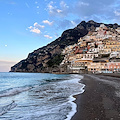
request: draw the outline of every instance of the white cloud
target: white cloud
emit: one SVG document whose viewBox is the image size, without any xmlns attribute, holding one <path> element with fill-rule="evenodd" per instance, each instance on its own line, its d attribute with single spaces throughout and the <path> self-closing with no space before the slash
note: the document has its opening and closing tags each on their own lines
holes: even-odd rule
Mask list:
<svg viewBox="0 0 120 120">
<path fill-rule="evenodd" d="M 60 4 L 61 8 L 65 9 L 70 7 L 63 1 L 61 1 Z"/>
<path fill-rule="evenodd" d="M 30 29 L 30 33 L 31 32 L 39 34 L 42 32 L 37 28 L 32 27 L 34 28 Z"/>
<path fill-rule="evenodd" d="M 39 28 L 44 28 L 46 26 L 40 25 L 36 22 L 34 23 L 34 27 Z"/>
<path fill-rule="evenodd" d="M 31 26 L 27 28 L 31 29 L 34 27 Z"/>
<path fill-rule="evenodd" d="M 35 26 L 39 23 L 35 22 L 34 25 Z M 31 27 L 31 26 L 30 25 L 30 27 Z"/>
<path fill-rule="evenodd" d="M 31 27 L 27 27 L 31 30 L 29 31 L 35 33 L 40 34 L 41 32 L 38 28 L 30 26 Z"/>
<path fill-rule="evenodd" d="M 58 10 L 57 8 L 57 12 L 60 13 L 63 11 L 59 9 Z"/>
<path fill-rule="evenodd" d="M 67 6 L 67 4 L 63 1 L 60 2 L 60 8 L 59 8 L 53 4 L 55 4 L 56 3 L 52 1 L 48 4 L 47 9 L 50 15 L 54 15 L 55 16 L 56 15 L 61 16 L 65 16 L 67 13 L 67 9 L 68 11 L 69 6 Z"/>
<path fill-rule="evenodd" d="M 41 25 L 36 22 L 32 25 L 34 26 L 27 27 L 31 30 L 29 31 L 37 34 L 40 34 L 41 32 L 40 28 L 41 29 L 45 27 L 46 26 Z"/>
<path fill-rule="evenodd" d="M 4 46 L 7 47 L 7 45 Z"/>
<path fill-rule="evenodd" d="M 116 11 L 114 11 L 114 13 L 116 16 L 120 16 L 120 12 Z"/>
<path fill-rule="evenodd" d="M 43 22 L 44 24 L 53 25 L 53 21 L 51 22 L 47 20 L 43 20 Z"/>
<path fill-rule="evenodd" d="M 53 6 L 53 1 L 51 1 L 48 5 L 48 9 L 50 13 L 54 13 L 53 12 L 55 8 Z"/>
<path fill-rule="evenodd" d="M 43 36 L 49 39 L 52 39 L 52 37 L 48 35 L 45 35 Z"/>
</svg>

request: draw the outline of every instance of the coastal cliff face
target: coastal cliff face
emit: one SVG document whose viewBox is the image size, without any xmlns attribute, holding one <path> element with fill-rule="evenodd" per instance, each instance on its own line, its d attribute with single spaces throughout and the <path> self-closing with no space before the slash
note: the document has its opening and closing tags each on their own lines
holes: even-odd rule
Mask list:
<svg viewBox="0 0 120 120">
<path fill-rule="evenodd" d="M 11 68 L 11 72 L 42 72 L 40 73 L 49 72 L 60 72 L 59 66 L 62 61 L 64 57 L 61 53 L 62 53 L 62 51 L 66 46 L 74 44 L 78 42 L 78 39 L 84 36 L 90 31 L 93 31 L 97 28 L 95 27 L 99 27 L 101 23 L 97 23 L 91 20 L 87 22 L 83 21 L 79 24 L 73 29 L 71 29 L 67 30 L 62 33 L 61 37 L 60 37 L 54 41 L 47 45 L 34 51 L 31 53 L 29 53 L 28 57 L 24 60 L 21 61 L 12 67 Z M 116 29 L 119 26 L 116 24 L 109 24 L 105 26 L 108 26 Z"/>
</svg>

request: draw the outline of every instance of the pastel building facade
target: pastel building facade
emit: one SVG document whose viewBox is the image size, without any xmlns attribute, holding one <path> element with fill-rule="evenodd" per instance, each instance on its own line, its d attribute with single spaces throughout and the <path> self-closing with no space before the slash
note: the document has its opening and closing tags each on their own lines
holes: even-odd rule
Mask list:
<svg viewBox="0 0 120 120">
<path fill-rule="evenodd" d="M 99 62 L 100 63 L 95 63 L 91 62 L 93 63 L 89 63 L 87 67 L 88 67 L 88 71 L 94 73 L 98 73 L 96 72 L 103 73 L 114 73 L 115 72 L 120 73 L 120 62 L 109 62 L 107 63 L 103 62 L 105 63 Z"/>
<path fill-rule="evenodd" d="M 120 72 L 120 62 L 110 62 L 106 64 L 104 68 L 106 71 L 116 72 Z"/>
<path fill-rule="evenodd" d="M 101 62 L 97 63 L 91 62 L 93 63 L 89 63 L 87 67 L 88 67 L 88 71 L 94 73 L 103 71 L 102 70 L 102 68 L 103 70 L 106 63 L 104 62 L 105 63 Z"/>
<path fill-rule="evenodd" d="M 105 45 L 106 50 L 107 49 L 111 49 L 112 52 L 120 52 L 120 45 L 118 44 L 114 45 Z"/>
</svg>

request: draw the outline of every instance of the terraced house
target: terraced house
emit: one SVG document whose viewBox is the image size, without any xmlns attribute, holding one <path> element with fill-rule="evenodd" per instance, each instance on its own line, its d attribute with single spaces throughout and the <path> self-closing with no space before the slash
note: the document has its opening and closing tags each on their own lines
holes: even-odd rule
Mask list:
<svg viewBox="0 0 120 120">
<path fill-rule="evenodd" d="M 62 65 L 66 65 L 67 71 L 70 73 L 83 73 L 87 72 L 96 73 L 107 73 L 120 72 L 120 43 L 119 34 L 116 30 L 111 28 L 108 28 L 103 24 L 99 26 L 101 27 L 95 28 L 97 29 L 93 32 L 88 33 L 88 35 L 84 36 L 85 37 L 79 39 L 77 44 L 75 44 L 71 46 L 65 48 L 65 56 L 63 62 L 62 60 Z"/>
</svg>

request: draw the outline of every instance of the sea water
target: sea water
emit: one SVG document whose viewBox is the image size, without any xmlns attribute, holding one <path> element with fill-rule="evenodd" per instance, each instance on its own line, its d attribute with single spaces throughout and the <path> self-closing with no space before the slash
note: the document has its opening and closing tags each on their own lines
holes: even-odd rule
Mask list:
<svg viewBox="0 0 120 120">
<path fill-rule="evenodd" d="M 70 120 L 73 115 L 75 114 L 76 110 L 76 105 L 73 101 L 76 99 L 72 95 L 80 94 L 84 92 L 84 84 L 79 83 L 79 81 L 84 77 L 80 75 L 72 75 L 74 74 L 68 75 L 61 75 L 42 73 L 0 73 L 0 120 Z"/>
</svg>

